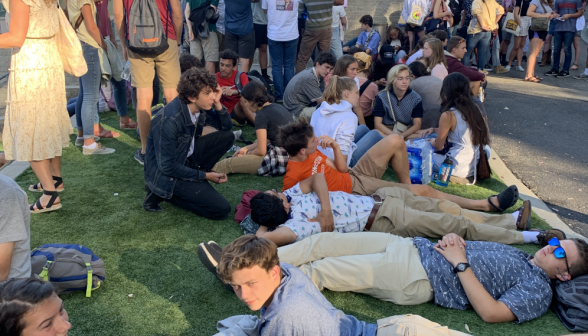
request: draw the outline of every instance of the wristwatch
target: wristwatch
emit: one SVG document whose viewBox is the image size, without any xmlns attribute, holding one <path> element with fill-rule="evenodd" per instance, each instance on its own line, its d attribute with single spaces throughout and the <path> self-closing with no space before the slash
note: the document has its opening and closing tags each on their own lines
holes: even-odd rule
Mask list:
<svg viewBox="0 0 588 336">
<path fill-rule="evenodd" d="M 459 262 L 454 268 L 453 272 L 456 273 L 463 272 L 469 267 L 470 267 L 469 263 L 467 263 Z"/>
</svg>

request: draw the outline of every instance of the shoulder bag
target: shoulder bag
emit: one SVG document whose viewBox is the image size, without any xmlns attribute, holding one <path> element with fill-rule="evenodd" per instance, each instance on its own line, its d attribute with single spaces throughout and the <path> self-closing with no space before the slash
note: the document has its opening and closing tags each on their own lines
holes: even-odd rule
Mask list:
<svg viewBox="0 0 588 336">
<path fill-rule="evenodd" d="M 545 17 L 542 17 L 538 18 L 532 18 L 531 25 L 531 30 L 535 31 L 536 32 L 548 31 L 549 25 L 549 18 Z M 547 12 L 542 2 L 540 0 L 541 7 L 542 7 L 545 14 L 547 13 Z"/>
<path fill-rule="evenodd" d="M 55 37 L 56 44 L 58 49 L 63 66 L 65 72 L 77 77 L 80 77 L 88 71 L 87 65 L 83 55 L 82 47 L 78 37 L 60 6 L 58 7 L 59 25 L 59 30 Z"/>
<path fill-rule="evenodd" d="M 516 21 L 512 12 L 508 12 L 510 13 L 507 13 L 506 18 L 504 22 L 503 30 L 514 35 L 515 36 L 519 36 L 520 30 L 521 28 Z"/>
<path fill-rule="evenodd" d="M 391 111 L 392 116 L 394 120 L 394 127 L 393 125 L 392 131 L 397 134 L 401 134 L 405 132 L 408 128 L 406 124 L 399 122 L 396 120 L 394 112 L 389 93 L 389 91 L 386 91 Z"/>
<path fill-rule="evenodd" d="M 424 12 L 421 6 L 416 4 L 413 4 L 410 9 L 410 10 L 406 24 L 410 24 L 416 26 L 422 26 L 423 22 L 424 22 L 425 16 Z"/>
</svg>

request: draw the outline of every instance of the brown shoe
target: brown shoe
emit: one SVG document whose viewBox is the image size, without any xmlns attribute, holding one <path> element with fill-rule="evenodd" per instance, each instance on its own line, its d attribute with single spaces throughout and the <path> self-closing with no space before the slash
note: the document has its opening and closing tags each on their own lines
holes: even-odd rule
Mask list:
<svg viewBox="0 0 588 336">
<path fill-rule="evenodd" d="M 530 231 L 531 213 L 532 211 L 530 201 L 526 200 L 525 200 L 522 206 L 518 209 L 519 213 L 516 223 L 517 229 L 519 230 Z"/>
<path fill-rule="evenodd" d="M 539 233 L 537 237 L 538 243 L 540 246 L 544 246 L 548 245 L 549 240 L 550 240 L 555 237 L 559 239 L 560 241 L 563 240 L 567 239 L 566 234 L 562 231 L 558 229 L 543 230 L 535 229 L 530 230 L 533 231 L 539 231 Z"/>
<path fill-rule="evenodd" d="M 136 130 L 138 126 L 138 124 L 131 119 L 130 118 L 125 122 L 120 122 L 120 129 L 123 130 Z"/>
</svg>

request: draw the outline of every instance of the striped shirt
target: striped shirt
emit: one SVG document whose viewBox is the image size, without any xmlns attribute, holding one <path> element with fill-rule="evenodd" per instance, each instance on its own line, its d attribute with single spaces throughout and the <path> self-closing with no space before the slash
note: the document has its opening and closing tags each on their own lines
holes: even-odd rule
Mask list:
<svg viewBox="0 0 588 336">
<path fill-rule="evenodd" d="M 333 0 L 302 0 L 300 1 L 303 6 L 299 6 L 299 11 L 303 11 L 304 8 L 306 8 L 308 12 L 308 16 L 306 20 L 306 29 L 313 30 L 326 29 L 330 29 L 332 24 L 332 16 Z"/>
<path fill-rule="evenodd" d="M 413 118 L 423 118 L 423 110 L 422 99 L 419 94 L 414 91 L 409 87 L 407 91 L 402 99 L 398 100 L 392 88 L 390 91 L 390 101 L 394 107 L 394 115 L 397 121 L 410 126 Z M 385 125 L 394 125 L 394 118 L 391 113 L 391 109 L 386 91 L 382 91 L 377 95 L 372 113 L 376 117 L 382 117 L 383 119 L 382 123 Z"/>
<path fill-rule="evenodd" d="M 556 0 L 554 4 L 554 11 L 558 13 L 561 16 L 568 14 L 575 14 L 583 8 L 581 0 Z M 555 28 L 555 32 L 566 32 L 564 31 L 576 32 L 576 24 L 577 18 L 569 18 L 563 21 L 559 20 L 556 20 Z"/>
</svg>

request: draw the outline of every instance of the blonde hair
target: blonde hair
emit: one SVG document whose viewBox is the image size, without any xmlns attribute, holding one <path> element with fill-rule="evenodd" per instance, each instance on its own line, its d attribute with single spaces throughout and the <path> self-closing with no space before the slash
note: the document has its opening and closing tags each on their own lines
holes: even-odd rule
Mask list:
<svg viewBox="0 0 588 336">
<path fill-rule="evenodd" d="M 436 38 L 432 38 L 434 39 L 429 39 L 424 42 L 424 44 L 428 44 L 432 51 L 430 58 L 426 58 L 427 60 L 427 64 L 430 70 L 434 67 L 439 64 L 443 64 L 447 69 L 448 67 L 444 53 L 442 41 Z"/>
<path fill-rule="evenodd" d="M 323 100 L 330 104 L 339 104 L 342 99 L 343 91 L 352 91 L 354 88 L 357 89 L 357 85 L 354 79 L 349 77 L 345 77 L 333 75 L 330 80 L 323 94 Z"/>
<path fill-rule="evenodd" d="M 411 73 L 411 72 L 409 68 L 406 64 L 399 64 L 390 69 L 388 73 L 387 79 L 386 90 L 390 90 L 393 86 L 394 83 L 398 77 L 401 71 L 408 71 L 410 77 Z"/>
</svg>

